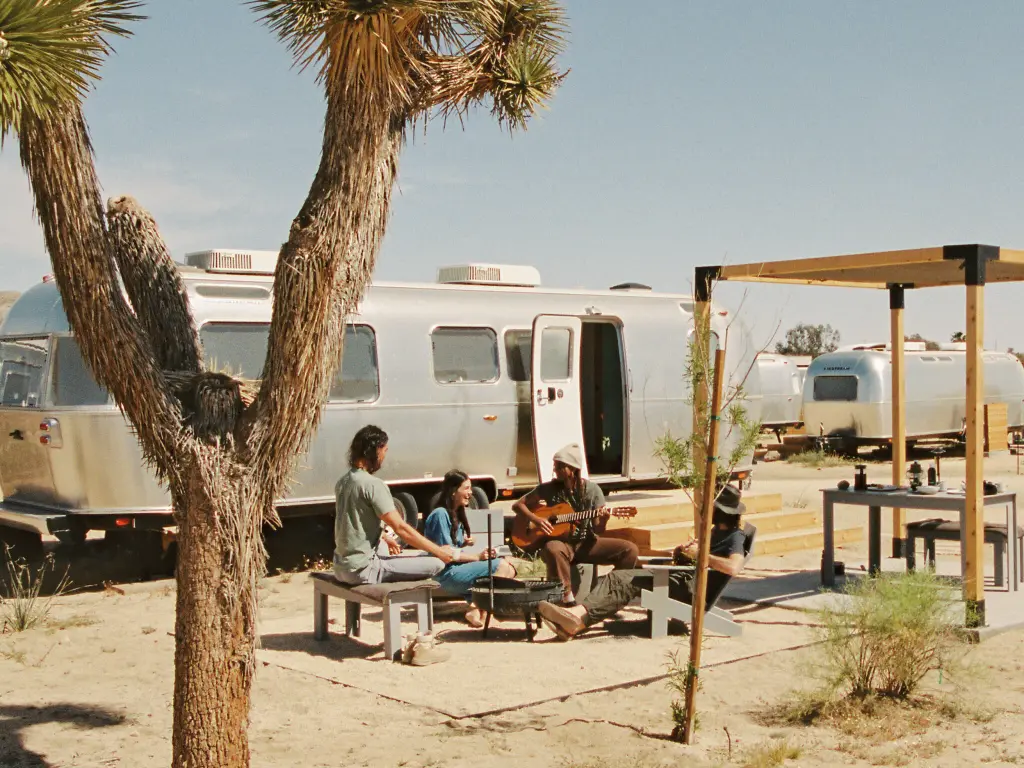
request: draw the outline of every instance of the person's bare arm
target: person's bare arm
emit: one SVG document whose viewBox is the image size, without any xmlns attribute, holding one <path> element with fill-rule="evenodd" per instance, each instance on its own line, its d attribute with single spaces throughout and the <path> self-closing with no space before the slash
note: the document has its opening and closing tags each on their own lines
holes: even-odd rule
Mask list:
<svg viewBox="0 0 1024 768">
<path fill-rule="evenodd" d="M 744 564 L 744 555 L 736 553 L 727 557 L 723 557 L 709 554 L 708 567 L 729 576 L 734 576 L 741 572 Z M 688 544 L 679 546 L 676 550 L 696 563 L 698 551 L 698 545 L 695 540 L 691 540 Z"/>
<path fill-rule="evenodd" d="M 446 564 L 453 562 L 453 553 L 450 547 L 443 547 L 439 546 L 422 535 L 412 526 L 406 522 L 403 516 L 396 510 L 385 514 L 381 519 L 387 525 L 408 545 L 424 551 L 440 559 Z"/>
<path fill-rule="evenodd" d="M 546 534 L 550 534 L 553 528 L 549 521 L 533 512 L 543 504 L 536 493 L 532 491 L 514 502 L 512 508 L 517 516 L 524 516 L 531 522 L 542 530 Z"/>
</svg>

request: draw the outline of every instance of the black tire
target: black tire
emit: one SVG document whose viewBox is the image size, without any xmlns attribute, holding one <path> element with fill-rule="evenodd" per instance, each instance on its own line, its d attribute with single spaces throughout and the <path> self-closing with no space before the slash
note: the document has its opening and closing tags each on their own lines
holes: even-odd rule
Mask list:
<svg viewBox="0 0 1024 768">
<path fill-rule="evenodd" d="M 473 509 L 489 509 L 490 507 L 488 498 L 486 493 L 481 487 L 473 485 L 472 488 L 472 497 L 470 498 L 469 507 Z"/>
<path fill-rule="evenodd" d="M 414 497 L 409 492 L 395 492 L 392 495 L 399 512 L 401 512 L 406 522 L 414 528 L 418 528 L 419 520 L 419 509 Z"/>
</svg>

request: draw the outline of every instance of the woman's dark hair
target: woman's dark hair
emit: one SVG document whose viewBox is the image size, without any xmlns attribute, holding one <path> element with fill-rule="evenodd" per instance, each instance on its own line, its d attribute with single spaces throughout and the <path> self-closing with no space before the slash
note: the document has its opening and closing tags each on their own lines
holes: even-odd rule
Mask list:
<svg viewBox="0 0 1024 768">
<path fill-rule="evenodd" d="M 451 536 L 453 544 L 456 540 L 458 528 L 461 522 L 467 537 L 472 536 L 464 505 L 455 505 L 454 495 L 458 490 L 469 478 L 465 473 L 457 469 L 453 469 L 445 474 L 441 488 L 441 502 L 448 511 L 451 521 Z"/>
<path fill-rule="evenodd" d="M 362 461 L 371 473 L 376 472 L 380 467 L 378 456 L 379 449 L 388 444 L 388 434 L 375 425 L 367 425 L 360 429 L 353 438 L 349 451 L 349 466 L 355 469 L 357 462 Z"/>
<path fill-rule="evenodd" d="M 728 514 L 720 511 L 717 505 L 713 508 L 712 521 L 712 526 L 724 525 L 730 530 L 736 530 L 740 528 L 742 516 L 737 514 Z"/>
</svg>

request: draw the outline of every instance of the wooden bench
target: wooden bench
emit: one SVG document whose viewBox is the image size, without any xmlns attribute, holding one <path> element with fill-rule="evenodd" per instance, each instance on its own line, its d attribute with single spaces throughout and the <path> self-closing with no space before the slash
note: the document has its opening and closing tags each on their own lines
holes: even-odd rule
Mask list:
<svg viewBox="0 0 1024 768">
<path fill-rule="evenodd" d="M 426 580 L 351 586 L 338 581 L 330 572 L 311 573 L 314 587 L 314 638 L 321 641 L 328 639 L 329 597 L 336 597 L 345 600 L 345 635 L 359 637 L 361 633 L 361 605 L 369 605 L 383 609 L 384 639 L 384 657 L 395 660 L 400 656 L 402 648 L 401 621 L 401 609 L 405 607 L 415 607 L 419 632 L 430 632 L 433 627 L 432 592 L 440 586 L 434 580 Z"/>
<path fill-rule="evenodd" d="M 961 542 L 961 533 L 959 521 L 952 521 L 937 518 L 912 522 L 907 525 L 906 567 L 908 571 L 914 571 L 916 564 L 916 540 L 923 539 L 925 548 L 925 564 L 934 568 L 935 558 L 935 542 L 939 540 Z M 1018 563 L 1024 560 L 1024 528 L 1018 528 L 1015 540 L 1011 545 L 1008 539 L 1007 525 L 1003 524 L 986 523 L 984 527 L 984 543 L 992 544 L 994 552 L 994 581 L 996 586 L 1003 586 L 1005 582 L 1004 562 L 1008 552 Z M 1018 569 L 1011 567 L 1011 573 Z"/>
</svg>

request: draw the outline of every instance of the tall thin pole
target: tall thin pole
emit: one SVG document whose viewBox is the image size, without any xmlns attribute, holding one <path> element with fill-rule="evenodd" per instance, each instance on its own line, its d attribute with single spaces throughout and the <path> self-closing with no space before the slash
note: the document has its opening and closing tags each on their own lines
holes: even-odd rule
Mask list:
<svg viewBox="0 0 1024 768">
<path fill-rule="evenodd" d="M 891 340 L 892 429 L 892 485 L 900 486 L 904 484 L 906 469 L 905 371 L 904 336 L 904 287 L 900 285 L 889 285 L 890 304 Z M 892 508 L 892 557 L 903 557 L 906 537 L 906 517 L 904 509 Z"/>
<path fill-rule="evenodd" d="M 966 347 L 967 351 L 966 380 L 966 507 L 965 511 L 966 523 L 963 544 L 965 556 L 964 591 L 968 624 L 975 626 L 985 626 L 985 608 L 983 574 L 984 513 L 983 502 L 983 421 L 982 408 L 983 374 L 982 353 L 983 349 L 984 279 L 983 271 L 981 276 L 968 274 L 966 290 Z"/>
<path fill-rule="evenodd" d="M 693 728 L 701 655 L 707 581 L 707 573 L 712 527 L 711 522 L 713 505 L 716 497 L 717 458 L 721 404 L 726 352 L 720 347 L 715 351 L 712 400 L 709 415 L 710 422 L 705 453 L 706 463 L 700 514 L 697 527 L 699 543 L 695 577 L 692 593 L 692 620 L 690 630 L 690 651 L 684 707 L 683 743 L 692 743 Z"/>
</svg>

